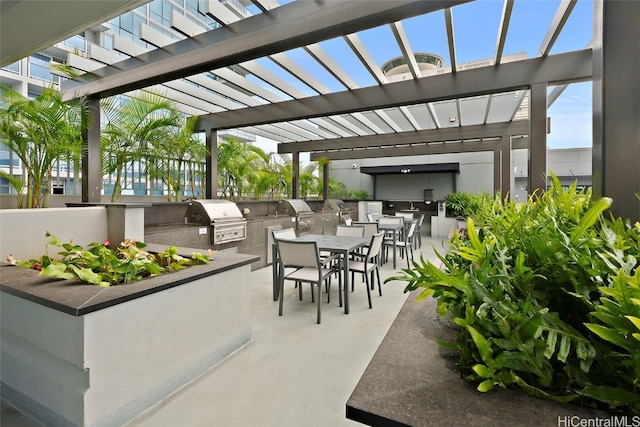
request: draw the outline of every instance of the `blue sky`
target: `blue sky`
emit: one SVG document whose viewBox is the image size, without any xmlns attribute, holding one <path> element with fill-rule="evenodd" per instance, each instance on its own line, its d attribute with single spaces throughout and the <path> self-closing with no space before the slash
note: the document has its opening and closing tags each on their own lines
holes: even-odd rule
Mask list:
<svg viewBox="0 0 640 427">
<path fill-rule="evenodd" d="M 456 49 L 456 61 L 462 63 L 494 57 L 498 31 L 503 5 L 502 0 L 477 0 L 452 9 Z M 591 82 L 570 85 L 561 96 L 549 109 L 552 125 L 548 140 L 550 149 L 591 146 Z M 515 0 L 505 47 L 504 55 L 526 53 L 528 58 L 535 57 L 558 8 L 561 0 Z M 403 25 L 413 51 L 433 53 L 443 57 L 447 67 L 451 63 L 447 44 L 444 11 L 404 20 Z M 592 13 L 593 5 L 591 0 L 579 0 L 551 52 L 555 54 L 585 48 L 592 38 Z M 386 25 L 357 33 L 379 66 L 390 59 L 402 55 L 390 27 Z M 343 40 L 340 38 L 319 43 L 337 61 L 361 87 L 376 85 L 375 81 Z M 341 91 L 346 89 L 318 64 L 301 48 L 286 52 L 289 56 L 309 71 L 332 91 Z M 313 91 L 268 59 L 260 59 L 259 63 L 282 77 L 308 95 L 315 95 Z M 370 0 L 351 0 L 365 2 Z"/>
</svg>

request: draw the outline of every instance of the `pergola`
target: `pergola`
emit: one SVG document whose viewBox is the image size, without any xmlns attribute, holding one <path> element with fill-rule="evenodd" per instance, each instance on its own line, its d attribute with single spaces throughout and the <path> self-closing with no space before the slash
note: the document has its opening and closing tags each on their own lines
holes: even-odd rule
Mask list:
<svg viewBox="0 0 640 427">
<path fill-rule="evenodd" d="M 198 130 L 205 132 L 212 153 L 207 163 L 207 198 L 217 195 L 216 135 L 219 130 L 239 128 L 279 141 L 278 153 L 292 153 L 295 178 L 300 153 L 311 152 L 311 160 L 385 157 L 478 151 L 493 151 L 495 189 L 505 195 L 508 189 L 511 149 L 528 148 L 529 192 L 546 188 L 547 108 L 569 83 L 593 80 L 593 195 L 613 197 L 613 214 L 634 220 L 640 219 L 640 201 L 634 196 L 640 193 L 640 65 L 640 2 L 594 0 L 594 39 L 589 47 L 551 56 L 550 51 L 577 1 L 561 1 L 536 57 L 505 62 L 503 53 L 514 0 L 505 0 L 493 59 L 487 66 L 467 70 L 457 64 L 452 12 L 469 0 L 406 0 L 362 2 L 356 1 L 296 1 L 280 6 L 272 0 L 251 0 L 262 12 L 242 20 L 214 0 L 205 2 L 207 13 L 223 26 L 203 33 L 176 18 L 173 26 L 188 38 L 177 42 L 148 30 L 143 31 L 144 40 L 158 47 L 117 62 L 105 59 L 111 65 L 93 69 L 64 88 L 66 98 L 88 96 L 93 113 L 99 116 L 99 98 L 163 85 L 179 95 L 189 93 L 182 78 L 215 92 L 204 105 L 192 108 L 199 112 Z M 402 25 L 403 20 L 444 10 L 451 67 L 448 73 L 422 75 Z M 358 31 L 389 24 L 413 78 L 403 81 L 389 82 L 358 37 Z M 342 37 L 377 82 L 374 86 L 360 87 L 318 43 Z M 95 126 L 85 134 L 88 148 L 83 164 L 83 202 L 100 201 L 100 126 Z M 283 52 L 297 48 L 302 48 L 345 87 L 343 91 L 332 92 Z M 256 63 L 256 59 L 268 57 L 318 93 L 309 97 Z M 280 90 L 286 97 L 266 90 L 233 69 L 253 74 Z M 528 96 L 529 116 L 522 120 L 516 113 L 524 98 Z M 204 72 L 216 74 L 218 81 L 198 75 Z M 294 181 L 294 198 L 298 193 L 297 177 Z M 455 117 L 455 124 L 442 118 Z M 556 88 L 548 95 L 548 86 Z"/>
</svg>

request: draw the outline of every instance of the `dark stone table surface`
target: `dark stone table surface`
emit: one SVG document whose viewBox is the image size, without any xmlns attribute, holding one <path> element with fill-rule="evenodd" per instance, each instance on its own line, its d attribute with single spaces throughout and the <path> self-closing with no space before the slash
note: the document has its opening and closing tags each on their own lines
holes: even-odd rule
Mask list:
<svg viewBox="0 0 640 427">
<path fill-rule="evenodd" d="M 191 266 L 181 270 L 143 279 L 139 281 L 105 288 L 94 285 L 85 284 L 75 280 L 57 280 L 46 277 L 41 277 L 37 271 L 2 263 L 0 267 L 0 291 L 5 292 L 68 314 L 79 316 L 154 293 L 239 267 L 250 264 L 260 259 L 258 256 L 232 253 L 215 254 L 211 263 L 200 265 Z M 150 244 L 144 249 L 153 252 L 163 252 L 167 246 Z M 202 250 L 186 248 L 178 248 L 180 254 L 189 257 L 193 251 L 207 254 Z"/>
<path fill-rule="evenodd" d="M 477 392 L 475 385 L 461 378 L 460 373 L 453 369 L 455 360 L 450 351 L 436 343 L 436 338 L 454 343 L 456 333 L 452 326 L 435 313 L 436 301 L 432 298 L 416 304 L 415 293 L 408 298 L 361 378 L 346 405 L 347 418 L 372 426 L 478 426 L 506 427 L 521 426 L 541 427 L 571 426 L 572 421 L 609 417 L 606 413 L 572 404 L 562 404 L 533 397 L 519 392 L 498 388 L 486 393 Z"/>
</svg>

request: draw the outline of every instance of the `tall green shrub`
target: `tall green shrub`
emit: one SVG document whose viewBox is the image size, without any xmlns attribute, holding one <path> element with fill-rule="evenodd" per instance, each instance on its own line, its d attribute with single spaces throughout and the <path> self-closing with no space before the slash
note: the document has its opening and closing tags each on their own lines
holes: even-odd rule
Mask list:
<svg viewBox="0 0 640 427">
<path fill-rule="evenodd" d="M 574 400 L 603 407 L 639 411 L 640 357 L 640 275 L 638 268 L 640 224 L 632 227 L 620 220 L 606 219 L 602 214 L 612 204 L 610 199 L 592 200 L 590 191 L 577 191 L 575 185 L 564 192 L 557 178 L 553 177 L 550 190 L 521 203 L 488 199 L 479 205 L 469 221 L 466 236 L 455 235 L 450 242 L 450 252 L 440 256 L 441 266 L 421 260 L 392 279 L 407 281 L 406 292 L 422 288 L 418 301 L 433 295 L 438 301 L 438 312 L 443 315 L 449 312 L 458 328 L 458 340 L 451 344 L 459 354 L 458 366 L 467 378 L 478 383 L 478 390 L 487 391 L 497 385 L 521 390 L 534 395 L 561 401 Z"/>
</svg>

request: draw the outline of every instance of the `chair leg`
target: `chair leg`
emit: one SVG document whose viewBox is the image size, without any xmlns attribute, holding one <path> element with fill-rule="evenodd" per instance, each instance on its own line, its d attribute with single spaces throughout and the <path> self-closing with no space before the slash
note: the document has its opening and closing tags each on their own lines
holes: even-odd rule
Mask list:
<svg viewBox="0 0 640 427">
<path fill-rule="evenodd" d="M 377 278 L 379 293 L 380 296 L 382 296 L 381 283 L 379 271 L 379 269 L 377 268 L 375 269 Z"/>
<path fill-rule="evenodd" d="M 330 284 L 331 286 L 330 277 L 329 279 L 325 279 L 325 287 L 327 295 L 327 303 L 330 303 Z"/>
<path fill-rule="evenodd" d="M 321 281 L 317 283 L 318 292 L 317 299 L 317 324 L 321 324 L 321 292 L 322 286 Z M 312 292 L 313 294 L 313 290 L 312 288 Z"/>
<path fill-rule="evenodd" d="M 314 287 L 313 283 L 310 283 L 311 292 L 312 302 L 313 303 L 315 302 L 314 291 Z M 321 288 L 321 283 L 318 283 L 319 287 Z"/>
<path fill-rule="evenodd" d="M 343 286 L 342 275 L 341 270 L 338 271 L 339 289 L 339 307 L 343 307 L 343 296 L 342 294 L 343 290 Z"/>
<path fill-rule="evenodd" d="M 283 296 L 284 288 L 284 278 L 281 277 L 279 281 L 279 316 L 282 316 L 283 312 L 283 304 L 284 294 Z"/>
<path fill-rule="evenodd" d="M 410 263 L 412 260 L 413 262 L 413 250 L 411 246 L 409 244 L 409 246 L 407 249 L 407 268 L 410 269 Z M 411 254 L 411 260 L 410 262 L 409 252 L 410 250 Z"/>
<path fill-rule="evenodd" d="M 369 283 L 369 275 L 367 274 L 365 274 L 366 284 L 365 282 L 366 287 L 368 300 L 369 308 L 372 309 L 372 305 L 370 288 Z"/>
</svg>

